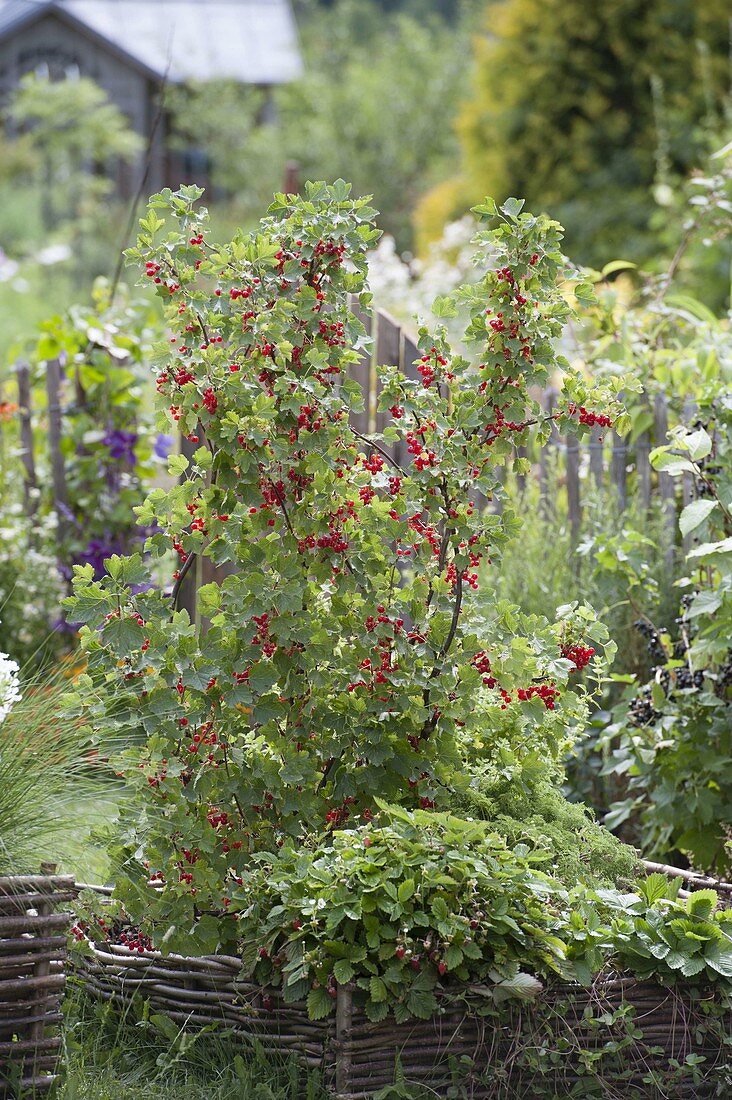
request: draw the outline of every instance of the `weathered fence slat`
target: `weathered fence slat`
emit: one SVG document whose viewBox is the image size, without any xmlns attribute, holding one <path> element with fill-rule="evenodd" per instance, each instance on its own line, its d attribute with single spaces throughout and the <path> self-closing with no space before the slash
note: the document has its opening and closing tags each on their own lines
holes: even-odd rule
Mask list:
<svg viewBox="0 0 732 1100">
<path fill-rule="evenodd" d="M 628 450 L 627 442 L 615 433 L 613 433 L 613 441 L 611 461 L 611 479 L 617 495 L 618 506 L 621 512 L 625 511 L 627 504 L 627 472 Z"/>
<path fill-rule="evenodd" d="M 37 478 L 35 464 L 34 441 L 32 422 L 32 401 L 30 379 L 30 370 L 28 364 L 19 364 L 16 369 L 20 425 L 21 459 L 25 472 L 24 495 L 26 512 L 29 517 L 33 517 L 37 509 Z"/>
<path fill-rule="evenodd" d="M 578 542 L 581 517 L 580 481 L 580 453 L 578 437 L 569 433 L 566 437 L 566 481 L 568 514 L 572 543 Z"/>
<path fill-rule="evenodd" d="M 419 376 L 416 369 L 416 362 L 419 357 L 419 350 L 415 341 L 409 334 L 402 330 L 401 336 L 400 365 L 401 370 L 407 379 L 416 380 Z M 401 440 L 393 445 L 393 452 L 395 460 L 403 467 L 407 464 L 408 456 L 405 441 Z"/>
<path fill-rule="evenodd" d="M 542 449 L 539 458 L 539 476 L 540 510 L 544 518 L 548 518 L 553 514 L 554 508 L 553 503 L 550 498 L 550 452 L 553 459 L 556 454 L 556 450 L 559 438 L 554 421 L 552 423 L 549 444 Z M 541 404 L 547 416 L 552 416 L 556 402 L 557 392 L 554 388 L 548 387 L 541 396 Z"/>
<path fill-rule="evenodd" d="M 644 431 L 637 439 L 635 447 L 635 464 L 639 495 L 643 508 L 647 510 L 650 506 L 652 497 L 651 469 L 649 459 L 651 447 L 649 433 Z"/>
<path fill-rule="evenodd" d="M 590 470 L 595 482 L 596 487 L 599 491 L 603 488 L 604 474 L 604 447 L 602 429 L 596 425 L 591 431 L 589 446 L 590 462 Z"/>
<path fill-rule="evenodd" d="M 362 353 L 358 363 L 352 365 L 350 371 L 350 377 L 360 385 L 364 398 L 364 407 L 362 412 L 351 413 L 350 422 L 354 430 L 362 434 L 368 433 L 370 422 L 371 395 L 372 349 L 368 349 Z M 372 315 L 363 312 L 358 304 L 358 300 L 354 298 L 349 303 L 349 308 L 363 323 L 367 333 L 370 337 L 372 330 Z"/>
<path fill-rule="evenodd" d="M 46 365 L 46 382 L 48 425 L 48 442 L 55 510 L 58 518 L 59 529 L 63 531 L 68 526 L 68 495 L 62 446 L 61 366 L 58 359 L 50 359 Z"/>
<path fill-rule="evenodd" d="M 402 350 L 401 333 L 401 327 L 389 314 L 378 310 L 376 319 L 375 365 L 390 365 L 399 367 L 402 362 L 401 355 Z M 375 411 L 375 430 L 380 434 L 391 421 L 391 416 L 387 411 Z M 376 406 L 377 410 L 382 388 L 380 380 L 376 381 Z M 387 445 L 387 451 L 392 449 Z"/>
</svg>

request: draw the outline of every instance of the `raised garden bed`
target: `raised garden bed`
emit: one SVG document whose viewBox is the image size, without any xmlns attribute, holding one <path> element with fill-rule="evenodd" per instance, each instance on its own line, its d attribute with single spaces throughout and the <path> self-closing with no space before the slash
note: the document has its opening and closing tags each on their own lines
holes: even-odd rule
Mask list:
<svg viewBox="0 0 732 1100">
<path fill-rule="evenodd" d="M 50 865 L 44 865 L 42 874 L 0 877 L 0 1097 L 16 1097 L 28 1093 L 34 1095 L 50 1089 L 56 1080 L 61 1044 L 60 1032 L 61 1004 L 66 979 L 64 971 L 67 949 L 67 930 L 72 918 L 68 905 L 77 895 L 73 877 L 53 874 Z"/>
<path fill-rule="evenodd" d="M 497 1014 L 485 1015 L 486 997 L 477 989 L 466 987 L 459 996 L 442 994 L 440 1013 L 428 1021 L 370 1023 L 354 1006 L 349 987 L 338 988 L 335 1015 L 319 1022 L 309 1021 L 304 1004 L 285 1005 L 277 991 L 262 989 L 241 977 L 239 959 L 223 956 L 195 959 L 133 951 L 125 947 L 93 945 L 77 965 L 90 993 L 127 1009 L 135 996 L 179 1023 L 194 1027 L 217 1023 L 272 1052 L 294 1054 L 304 1066 L 322 1071 L 326 1087 L 337 1100 L 366 1100 L 402 1073 L 405 1081 L 425 1087 L 425 1096 L 458 1096 L 483 1100 L 600 1096 L 642 1099 L 725 1095 L 714 1090 L 725 1081 L 725 1066 L 732 1063 L 717 1032 L 706 1029 L 711 1010 L 726 1035 L 732 1035 L 730 1011 L 711 989 L 677 990 L 627 977 L 601 977 L 590 989 L 559 983 L 546 990 L 535 1003 L 505 1003 Z M 676 1072 L 674 1062 L 682 1065 L 690 1054 L 704 1060 L 696 1076 Z"/>
</svg>

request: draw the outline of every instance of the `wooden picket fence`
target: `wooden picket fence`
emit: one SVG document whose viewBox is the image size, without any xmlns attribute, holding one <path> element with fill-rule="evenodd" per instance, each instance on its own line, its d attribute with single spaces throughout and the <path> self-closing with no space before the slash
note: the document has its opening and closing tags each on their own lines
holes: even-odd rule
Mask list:
<svg viewBox="0 0 732 1100">
<path fill-rule="evenodd" d="M 568 521 L 576 534 L 581 526 L 583 496 L 593 493 L 607 494 L 621 513 L 628 505 L 631 480 L 635 475 L 635 490 L 643 507 L 649 508 L 655 496 L 663 503 L 670 530 L 675 533 L 677 511 L 674 481 L 669 475 L 653 471 L 648 457 L 653 447 L 665 442 L 669 428 L 669 403 L 665 394 L 660 392 L 646 399 L 653 421 L 652 429 L 642 432 L 632 445 L 615 433 L 595 428 L 587 441 L 553 431 L 549 444 L 532 466 L 531 476 L 537 478 L 544 514 L 553 514 L 552 499 L 558 482 L 566 491 Z M 378 412 L 380 389 L 376 368 L 377 364 L 397 366 L 410 379 L 418 378 L 415 362 L 419 355 L 415 338 L 386 312 L 379 309 L 373 315 L 363 314 L 354 301 L 351 308 L 359 316 L 372 340 L 370 354 L 363 354 L 359 363 L 352 368 L 351 376 L 361 387 L 364 397 L 364 411 L 350 417 L 353 429 L 365 436 L 383 431 L 391 420 L 389 412 Z M 558 390 L 550 387 L 538 396 L 544 411 L 551 415 L 557 403 Z M 382 447 L 401 465 L 408 464 L 407 456 L 401 453 L 401 445 L 382 443 Z M 691 499 L 693 484 L 690 474 L 684 482 L 684 503 Z M 684 410 L 684 421 L 693 418 L 693 407 L 688 402 Z M 526 488 L 526 476 L 518 478 L 519 490 Z M 526 448 L 517 448 L 517 456 L 526 457 Z"/>
<path fill-rule="evenodd" d="M 598 493 L 606 495 L 620 513 L 627 507 L 632 483 L 643 507 L 649 508 L 654 497 L 660 499 L 672 538 L 676 531 L 677 508 L 674 481 L 670 476 L 653 470 L 648 459 L 652 448 L 665 442 L 669 428 L 669 403 L 666 394 L 659 392 L 645 399 L 653 421 L 652 428 L 641 433 L 632 444 L 614 433 L 595 428 L 588 440 L 581 441 L 574 435 L 561 436 L 554 429 L 548 446 L 532 466 L 531 475 L 538 480 L 542 511 L 549 517 L 553 512 L 553 498 L 558 484 L 566 490 L 568 522 L 577 535 L 581 525 L 583 497 Z M 386 312 L 379 309 L 372 315 L 362 313 L 354 301 L 351 308 L 361 319 L 372 341 L 370 354 L 363 354 L 359 363 L 352 368 L 351 377 L 360 384 L 364 397 L 364 411 L 350 417 L 353 429 L 365 436 L 383 431 L 391 419 L 389 412 L 378 412 L 380 390 L 376 365 L 395 365 L 410 379 L 418 378 L 415 362 L 419 354 L 415 338 Z M 544 411 L 551 415 L 557 403 L 558 390 L 550 387 L 538 396 Z M 402 466 L 408 462 L 399 445 L 383 443 L 382 447 Z M 691 499 L 693 484 L 690 474 L 683 482 L 684 503 Z M 693 418 L 694 407 L 687 402 L 683 412 L 686 423 Z M 519 491 L 526 488 L 527 478 L 518 477 Z M 517 448 L 517 456 L 526 457 L 526 448 Z"/>
<path fill-rule="evenodd" d="M 529 477 L 537 480 L 541 513 L 549 520 L 554 516 L 557 492 L 566 492 L 566 516 L 575 541 L 581 533 L 583 506 L 589 495 L 600 496 L 620 513 L 627 507 L 631 494 L 637 496 L 642 506 L 649 509 L 654 498 L 659 500 L 671 546 L 676 538 L 678 508 L 693 498 L 694 486 L 691 474 L 683 478 L 682 499 L 678 501 L 673 478 L 652 469 L 648 458 L 652 447 L 665 441 L 669 426 L 670 404 L 665 394 L 660 392 L 646 399 L 653 424 L 631 443 L 614 433 L 595 428 L 587 441 L 553 431 L 549 444 L 532 464 L 530 473 L 517 478 L 518 491 L 526 490 Z M 16 369 L 19 426 L 27 511 L 31 520 L 38 505 L 39 445 L 46 449 L 46 466 L 61 533 L 67 525 L 69 499 L 63 448 L 64 414 L 64 382 L 59 362 L 51 359 L 46 366 L 46 406 L 43 412 L 43 431 L 38 431 L 38 417 L 34 415 L 29 367 L 20 364 Z M 351 416 L 352 428 L 363 437 L 382 432 L 391 420 L 390 413 L 378 410 L 380 387 L 376 364 L 398 366 L 408 378 L 418 378 L 415 363 L 419 354 L 414 336 L 382 309 L 364 315 L 355 299 L 351 304 L 372 339 L 371 346 L 352 367 L 351 376 L 361 387 L 364 397 L 363 410 Z M 208 561 L 199 562 L 182 588 L 178 603 L 194 613 L 196 589 L 216 575 Z M 379 444 L 399 465 L 409 465 L 402 442 Z M 547 414 L 553 412 L 559 392 L 549 387 L 539 398 Z M 693 406 L 686 404 L 683 419 L 688 422 L 693 418 Z M 517 448 L 517 455 L 527 456 L 526 448 Z M 191 446 L 182 440 L 183 451 Z"/>
</svg>

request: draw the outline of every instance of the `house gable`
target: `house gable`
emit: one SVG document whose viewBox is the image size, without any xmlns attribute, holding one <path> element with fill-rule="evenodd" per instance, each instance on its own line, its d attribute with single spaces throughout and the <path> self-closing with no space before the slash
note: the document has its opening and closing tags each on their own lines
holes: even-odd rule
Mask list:
<svg viewBox="0 0 732 1100">
<path fill-rule="evenodd" d="M 0 1 L 0 45 L 41 19 L 53 16 L 99 46 L 105 44 L 108 50 L 151 80 L 176 82 L 230 79 L 263 86 L 295 79 L 302 71 L 296 29 L 289 0 L 108 0 L 47 0 L 34 4 L 12 0 Z"/>
</svg>

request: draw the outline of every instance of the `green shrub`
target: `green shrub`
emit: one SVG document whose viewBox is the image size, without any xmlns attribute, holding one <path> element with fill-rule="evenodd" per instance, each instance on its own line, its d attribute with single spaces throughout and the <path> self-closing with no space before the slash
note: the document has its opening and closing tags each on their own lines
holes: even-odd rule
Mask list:
<svg viewBox="0 0 732 1100">
<path fill-rule="evenodd" d="M 677 582 L 682 592 L 680 612 L 672 629 L 662 629 L 649 619 L 641 622 L 655 665 L 651 679 L 626 697 L 615 710 L 604 736 L 614 749 L 605 771 L 627 777 L 627 790 L 606 819 L 612 827 L 635 821 L 638 841 L 651 853 L 662 855 L 679 851 L 699 868 L 728 873 L 732 863 L 729 842 L 732 819 L 732 683 L 730 639 L 732 635 L 732 519 L 728 502 L 732 499 L 732 414 L 724 382 L 707 385 L 699 395 L 699 423 L 694 431 L 680 427 L 673 431 L 670 444 L 659 447 L 652 455 L 655 467 L 673 477 L 692 479 L 696 495 L 682 511 L 678 525 L 687 540 L 686 575 Z"/>
<path fill-rule="evenodd" d="M 510 778 L 487 780 L 478 775 L 471 778 L 470 784 L 456 794 L 455 806 L 467 815 L 488 821 L 492 830 L 506 841 L 509 846 L 524 845 L 539 855 L 543 869 L 569 888 L 580 882 L 592 887 L 607 887 L 632 883 L 640 872 L 641 866 L 633 848 L 622 843 L 592 817 L 591 811 L 581 804 L 569 802 L 556 787 L 536 780 L 522 784 L 509 772 Z"/>
<path fill-rule="evenodd" d="M 709 981 L 732 978 L 732 910 L 718 908 L 718 894 L 712 889 L 697 890 L 684 900 L 678 900 L 677 893 L 681 882 L 678 878 L 672 888 L 664 875 L 656 874 L 648 877 L 635 897 L 615 897 L 604 895 L 605 902 L 619 911 L 613 920 L 613 941 L 617 957 L 621 964 L 643 978 L 654 977 L 672 981 L 683 977 L 690 978 L 698 976 Z"/>
<path fill-rule="evenodd" d="M 348 306 L 354 293 L 368 309 L 365 252 L 375 238 L 372 210 L 339 182 L 309 185 L 304 198 L 279 194 L 257 233 L 213 246 L 194 186 L 154 197 L 131 256 L 155 283 L 177 338 L 162 347 L 157 388 L 169 416 L 197 446 L 191 458 L 174 456 L 169 471 L 186 478 L 151 493 L 138 511 L 140 522 L 157 528 L 146 543 L 151 558 L 112 556 L 98 581 L 90 566 L 78 566 L 69 614 L 87 623 L 82 633 L 88 666 L 68 701 L 82 720 L 104 735 L 135 732 L 138 742 L 117 765 L 133 788 L 138 820 L 117 889 L 134 919 L 164 951 L 235 951 L 246 928 L 247 884 L 260 855 L 296 847 L 317 851 L 347 825 L 376 818 L 380 799 L 409 811 L 449 812 L 471 769 L 534 784 L 561 779 L 561 756 L 586 719 L 589 698 L 614 649 L 592 611 L 574 601 L 551 623 L 495 599 L 479 600 L 481 558 L 496 563 L 517 522 L 508 505 L 501 515 L 475 509 L 470 492 L 501 493 L 500 471 L 534 428 L 540 445 L 550 432 L 533 395 L 559 363 L 568 369 L 556 417 L 560 429 L 587 434 L 591 422 L 624 425 L 616 393 L 633 382 L 618 377 L 595 389 L 557 357 L 556 339 L 570 310 L 557 281 L 563 266 L 558 223 L 523 212 L 520 201 L 487 202 L 476 211 L 489 226 L 476 237 L 483 258 L 492 253 L 499 266 L 455 293 L 469 314 L 463 357 L 449 346 L 444 328 L 421 332 L 416 379 L 382 366 L 379 406 L 393 422 L 373 438 L 354 431 L 347 414 L 360 408 L 364 395 L 347 373 L 364 343 L 364 327 Z M 181 579 L 199 555 L 230 568 L 198 591 L 198 613 L 210 620 L 205 631 L 175 606 Z M 156 569 L 167 567 L 171 544 L 180 559 L 171 593 L 155 586 Z M 507 867 L 524 873 L 524 854 L 500 842 Z M 145 888 L 149 873 L 162 885 L 153 895 Z M 400 443 L 399 461 L 385 448 Z"/>
</svg>

